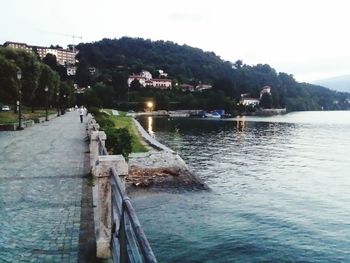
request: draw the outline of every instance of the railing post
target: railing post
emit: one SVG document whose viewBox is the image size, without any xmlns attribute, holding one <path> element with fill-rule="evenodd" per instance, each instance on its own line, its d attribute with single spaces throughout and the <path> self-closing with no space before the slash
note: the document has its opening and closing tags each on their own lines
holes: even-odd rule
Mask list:
<svg viewBox="0 0 350 263">
<path fill-rule="evenodd" d="M 97 257 L 102 258 L 107 258 L 111 256 L 110 246 L 112 226 L 111 224 L 112 220 L 111 189 L 111 167 L 115 167 L 119 174 L 124 174 L 124 175 L 128 173 L 128 167 L 123 156 L 119 155 L 109 155 L 105 156 L 98 156 L 98 163 L 93 171 L 96 178 L 96 190 L 95 188 L 96 195 L 95 196 L 97 200 L 93 202 L 97 204 L 95 218 L 95 228 L 97 251 Z"/>
<path fill-rule="evenodd" d="M 92 133 L 94 131 L 99 131 L 100 127 L 99 125 L 91 114 L 88 115 L 87 128 L 87 133 L 90 138 Z"/>
<path fill-rule="evenodd" d="M 106 135 L 104 131 L 94 131 L 91 133 L 90 142 L 90 162 L 92 171 L 94 169 L 96 165 L 96 161 L 98 160 L 99 152 L 99 138 L 101 141 L 103 146 L 105 145 Z"/>
</svg>

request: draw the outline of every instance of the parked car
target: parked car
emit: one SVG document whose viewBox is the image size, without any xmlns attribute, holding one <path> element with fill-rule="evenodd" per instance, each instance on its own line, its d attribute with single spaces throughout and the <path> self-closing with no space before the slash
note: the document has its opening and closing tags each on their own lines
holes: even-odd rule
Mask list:
<svg viewBox="0 0 350 263">
<path fill-rule="evenodd" d="M 5 105 L 3 106 L 2 106 L 1 110 L 4 111 L 10 111 L 10 107 L 6 105 Z"/>
</svg>

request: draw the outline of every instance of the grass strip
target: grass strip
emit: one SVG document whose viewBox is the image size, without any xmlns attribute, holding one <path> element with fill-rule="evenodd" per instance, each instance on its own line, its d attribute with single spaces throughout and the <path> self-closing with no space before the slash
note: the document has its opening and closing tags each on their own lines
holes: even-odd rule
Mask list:
<svg viewBox="0 0 350 263">
<path fill-rule="evenodd" d="M 132 138 L 132 143 L 131 141 L 132 147 L 132 152 L 147 152 L 148 150 L 146 146 L 142 143 L 143 141 L 131 117 L 127 117 L 125 112 L 119 111 L 119 116 L 111 115 L 106 116 L 104 117 L 108 118 L 114 122 L 115 128 L 126 128 L 129 132 Z M 111 110 L 105 109 L 105 111 L 111 112 Z"/>
</svg>

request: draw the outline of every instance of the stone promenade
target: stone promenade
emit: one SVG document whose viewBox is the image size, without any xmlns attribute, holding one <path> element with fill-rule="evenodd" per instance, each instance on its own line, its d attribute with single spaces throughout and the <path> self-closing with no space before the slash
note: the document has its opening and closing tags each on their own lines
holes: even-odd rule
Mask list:
<svg viewBox="0 0 350 263">
<path fill-rule="evenodd" d="M 22 131 L 0 133 L 0 262 L 65 262 L 78 262 L 81 216 L 82 194 L 82 190 L 86 183 L 84 165 L 84 159 L 88 147 L 84 140 L 86 124 L 81 124 L 78 112 L 70 112 L 62 116 L 49 121 L 26 129 Z"/>
</svg>

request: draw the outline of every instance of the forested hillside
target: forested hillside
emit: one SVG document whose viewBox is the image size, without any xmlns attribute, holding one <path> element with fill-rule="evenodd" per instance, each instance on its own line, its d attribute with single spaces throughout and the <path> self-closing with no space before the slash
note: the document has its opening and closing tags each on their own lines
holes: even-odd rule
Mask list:
<svg viewBox="0 0 350 263">
<path fill-rule="evenodd" d="M 167 92 L 163 90 L 161 96 L 158 91 L 154 91 L 159 98 L 158 105 L 165 102 L 161 99 L 171 102 L 182 100 L 182 106 L 186 102 L 187 106 L 200 107 L 204 108 L 215 105 L 208 100 L 219 97 L 228 108 L 227 101 L 234 101 L 231 106 L 234 107 L 239 100 L 241 94 L 248 93 L 253 97 L 258 97 L 262 87 L 267 85 L 272 88 L 272 106 L 276 108 L 287 107 L 288 111 L 303 110 L 318 110 L 322 108 L 326 110 L 345 109 L 350 105 L 346 102 L 350 94 L 332 91 L 324 87 L 303 83 L 296 82 L 292 75 L 277 72 L 267 64 L 247 65 L 240 60 L 233 62 L 225 61 L 212 52 L 205 52 L 200 49 L 184 45 L 179 45 L 172 42 L 143 40 L 145 39 L 124 37 L 120 39 L 104 39 L 98 42 L 81 44 L 77 47 L 80 51 L 78 57 L 80 61 L 76 78 L 79 85 L 98 87 L 95 91 L 91 90 L 90 99 L 94 95 L 106 96 L 106 91 L 111 94 L 105 98 L 99 98 L 100 104 L 107 98 L 110 105 L 117 101 L 127 100 L 127 94 L 126 80 L 128 75 L 143 70 L 148 70 L 156 77 L 158 73 L 157 69 L 161 69 L 168 73 L 173 82 L 179 84 L 188 83 L 194 85 L 201 83 L 213 84 L 213 90 L 200 94 L 195 93 L 187 94 L 185 99 L 178 91 Z M 152 96 L 152 91 L 136 90 L 130 90 L 130 100 L 139 101 L 143 98 Z M 88 67 L 95 67 L 96 71 L 92 76 Z"/>
</svg>

